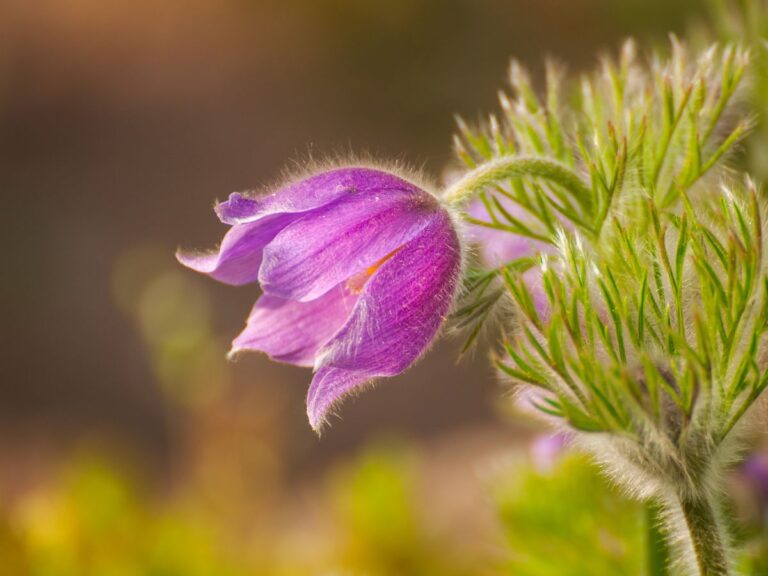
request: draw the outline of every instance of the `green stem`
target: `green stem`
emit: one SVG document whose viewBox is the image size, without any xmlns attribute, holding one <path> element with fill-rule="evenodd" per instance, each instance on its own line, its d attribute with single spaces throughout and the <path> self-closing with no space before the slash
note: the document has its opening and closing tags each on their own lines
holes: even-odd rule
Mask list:
<svg viewBox="0 0 768 576">
<path fill-rule="evenodd" d="M 681 507 L 693 549 L 699 576 L 729 576 L 731 573 L 729 568 L 727 551 L 722 532 L 718 524 L 718 518 L 711 502 L 703 497 L 687 497 L 681 499 Z"/>
<path fill-rule="evenodd" d="M 576 172 L 562 163 L 541 157 L 510 156 L 492 160 L 482 164 L 468 173 L 445 192 L 443 198 L 446 202 L 459 205 L 468 201 L 471 197 L 485 189 L 489 186 L 505 180 L 526 176 L 534 176 L 548 180 L 561 186 L 570 192 L 586 209 L 592 205 L 592 191 Z"/>
</svg>

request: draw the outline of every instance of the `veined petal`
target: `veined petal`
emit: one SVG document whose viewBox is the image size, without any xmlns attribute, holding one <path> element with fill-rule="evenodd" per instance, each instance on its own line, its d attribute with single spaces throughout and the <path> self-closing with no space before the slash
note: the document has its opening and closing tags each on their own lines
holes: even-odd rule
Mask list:
<svg viewBox="0 0 768 576">
<path fill-rule="evenodd" d="M 264 197 L 251 198 L 240 193 L 234 193 L 229 196 L 228 200 L 217 205 L 216 212 L 223 223 L 234 224 L 251 222 L 272 214 L 281 213 L 298 213 L 310 211 L 329 204 L 344 196 L 362 192 L 372 192 L 388 190 L 396 190 L 411 191 L 418 190 L 414 185 L 394 175 L 376 169 L 357 167 L 347 167 L 324 172 L 290 184 Z"/>
<path fill-rule="evenodd" d="M 267 294 L 262 295 L 256 303 L 248 319 L 246 328 L 233 342 L 231 354 L 244 350 L 252 350 L 264 352 L 274 359 L 296 365 L 310 367 L 314 365 L 315 354 L 344 324 L 359 297 L 342 286 L 337 286 L 318 299 L 308 302 L 300 302 L 287 300 Z"/>
<path fill-rule="evenodd" d="M 316 430 L 322 425 L 329 410 L 345 395 L 374 378 L 399 374 L 416 361 L 433 340 L 452 304 L 459 276 L 461 259 L 459 242 L 448 215 L 440 210 L 427 227 L 380 267 L 367 283 L 348 321 L 318 354 L 318 368 L 308 392 L 307 406 L 310 423 Z"/>
<path fill-rule="evenodd" d="M 439 214 L 437 201 L 429 194 L 420 190 L 387 190 L 379 193 L 357 194 L 305 215 L 281 231 L 264 250 L 264 259 L 258 276 L 264 292 L 289 299 L 307 301 L 312 300 L 354 275 L 375 266 L 421 232 Z"/>
<path fill-rule="evenodd" d="M 180 263 L 198 272 L 206 274 L 219 281 L 233 285 L 243 285 L 257 280 L 262 258 L 263 248 L 286 226 L 296 219 L 297 215 L 287 214 L 277 214 L 258 221 L 233 226 L 225 235 L 218 250 L 207 253 L 199 253 L 179 251 L 176 256 Z"/>
</svg>

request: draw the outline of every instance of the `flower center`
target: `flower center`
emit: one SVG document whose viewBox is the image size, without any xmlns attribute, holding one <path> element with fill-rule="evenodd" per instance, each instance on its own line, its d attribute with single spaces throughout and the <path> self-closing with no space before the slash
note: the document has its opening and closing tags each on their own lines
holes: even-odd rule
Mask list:
<svg viewBox="0 0 768 576">
<path fill-rule="evenodd" d="M 400 250 L 400 246 L 366 269 L 350 277 L 346 282 L 346 286 L 349 291 L 354 294 L 360 294 L 369 279 L 379 268 L 382 265 L 396 254 Z"/>
</svg>

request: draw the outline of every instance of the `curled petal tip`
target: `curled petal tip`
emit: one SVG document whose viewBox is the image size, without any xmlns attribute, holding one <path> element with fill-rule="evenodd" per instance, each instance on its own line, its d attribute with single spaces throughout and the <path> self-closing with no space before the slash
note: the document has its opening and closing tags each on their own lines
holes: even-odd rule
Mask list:
<svg viewBox="0 0 768 576">
<path fill-rule="evenodd" d="M 327 422 L 327 415 L 335 404 L 339 403 L 345 391 L 346 390 L 339 390 L 333 377 L 334 373 L 341 372 L 332 368 L 328 369 L 320 368 L 314 375 L 313 379 L 307 394 L 307 414 L 310 425 L 316 433 L 320 434 Z"/>
<path fill-rule="evenodd" d="M 215 204 L 214 211 L 222 223 L 234 224 L 254 218 L 254 214 L 258 213 L 259 202 L 255 199 L 249 197 L 239 192 L 232 192 L 225 201 Z"/>
<path fill-rule="evenodd" d="M 225 235 L 218 249 L 208 252 L 177 251 L 177 258 L 184 265 L 196 271 L 207 275 L 221 282 L 233 285 L 241 285 L 256 281 L 261 264 L 263 248 L 293 219 L 290 215 L 275 215 L 251 223 L 234 225 Z"/>
<path fill-rule="evenodd" d="M 318 436 L 322 436 L 327 424 L 325 417 L 321 416 L 314 415 L 309 409 L 307 413 L 310 425 L 313 430 Z"/>
<path fill-rule="evenodd" d="M 328 423 L 328 417 L 347 397 L 373 385 L 377 377 L 365 371 L 350 370 L 327 366 L 317 371 L 314 376 L 307 395 L 307 413 L 310 425 L 318 434 Z"/>
<path fill-rule="evenodd" d="M 217 260 L 217 256 L 216 252 L 204 252 L 189 250 L 178 248 L 175 254 L 177 261 L 186 267 L 198 272 L 206 274 L 212 272 L 215 268 Z"/>
</svg>

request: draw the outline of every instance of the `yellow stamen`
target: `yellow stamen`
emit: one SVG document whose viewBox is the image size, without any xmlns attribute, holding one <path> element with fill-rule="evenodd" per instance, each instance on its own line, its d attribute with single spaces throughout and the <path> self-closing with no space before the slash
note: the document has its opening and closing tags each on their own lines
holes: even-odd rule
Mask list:
<svg viewBox="0 0 768 576">
<path fill-rule="evenodd" d="M 382 265 L 396 254 L 401 248 L 397 248 L 375 263 L 366 269 L 354 275 L 347 280 L 346 286 L 351 293 L 356 294 L 360 294 L 369 279 L 379 268 Z"/>
</svg>

